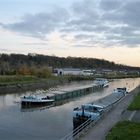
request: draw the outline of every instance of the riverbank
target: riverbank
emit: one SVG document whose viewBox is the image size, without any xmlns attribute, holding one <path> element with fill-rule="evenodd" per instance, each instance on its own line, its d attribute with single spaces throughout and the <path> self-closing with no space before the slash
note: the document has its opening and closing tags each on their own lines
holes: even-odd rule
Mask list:
<svg viewBox="0 0 140 140">
<path fill-rule="evenodd" d="M 134 111 L 135 110 L 140 110 L 140 90 L 139 92 L 135 97 L 132 103 L 128 106 L 128 110 Z"/>
<path fill-rule="evenodd" d="M 140 135 L 140 123 L 133 122 L 129 121 L 121 121 L 123 122 L 118 122 L 111 130 L 108 135 L 107 134 L 106 140 L 116 140 L 114 139 L 119 140 L 138 140 Z"/>
<path fill-rule="evenodd" d="M 94 127 L 88 131 L 88 134 L 82 137 L 81 136 L 81 140 L 85 140 L 89 139 L 89 140 L 93 138 L 97 140 L 104 140 L 106 136 L 113 126 L 119 121 L 120 121 L 124 111 L 127 109 L 128 105 L 132 102 L 133 98 L 140 90 L 140 86 L 137 87 L 137 88 L 130 92 L 130 94 L 129 94 L 115 106 L 114 106 L 112 110 L 107 114 L 99 121 L 98 121 Z"/>
<path fill-rule="evenodd" d="M 66 76 L 64 77 L 68 79 L 68 81 L 76 81 L 89 80 L 93 80 L 97 78 L 103 78 L 111 80 L 114 79 L 118 79 L 133 78 L 139 78 L 140 76 L 138 75 L 102 75 L 100 76 L 95 75 L 91 76 Z"/>
<path fill-rule="evenodd" d="M 29 91 L 31 91 L 39 89 L 46 89 L 54 87 L 58 85 L 61 85 L 70 82 L 77 81 L 94 80 L 95 78 L 99 78 L 101 77 L 85 76 L 52 76 L 49 78 L 39 78 L 35 76 L 27 76 L 17 75 L 14 75 L 10 76 L 0 76 L 0 94 L 15 93 Z M 109 79 L 109 81 L 112 81 L 114 79 L 131 78 L 137 78 L 139 77 L 131 76 L 127 76 L 108 76 L 103 77 Z"/>
<path fill-rule="evenodd" d="M 126 140 L 138 140 L 140 136 L 140 109 L 139 111 L 140 107 L 140 91 L 139 91 L 134 98 L 134 99 L 128 107 L 126 111 L 123 114 L 121 121 L 116 124 L 113 127 L 109 132 L 107 136 L 106 135 L 106 140 L 111 140 L 115 139 L 122 140 L 128 139 Z"/>
<path fill-rule="evenodd" d="M 57 85 L 61 85 L 68 82 L 69 81 L 65 78 L 61 77 L 52 77 L 47 79 L 43 78 L 39 78 L 31 76 L 8 76 L 2 77 L 1 75 L 0 80 L 0 94 L 15 93 L 29 91 L 33 91 L 39 89 L 46 89 L 57 86 Z"/>
</svg>

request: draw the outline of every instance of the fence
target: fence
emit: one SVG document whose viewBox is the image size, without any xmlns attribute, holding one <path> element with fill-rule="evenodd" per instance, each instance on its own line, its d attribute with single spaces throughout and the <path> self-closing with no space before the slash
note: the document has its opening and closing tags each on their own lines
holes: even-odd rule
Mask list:
<svg viewBox="0 0 140 140">
<path fill-rule="evenodd" d="M 85 134 L 91 127 L 95 126 L 96 123 L 100 120 L 108 113 L 112 110 L 110 109 L 113 109 L 113 107 L 126 97 L 124 96 L 121 97 L 121 98 L 107 106 L 107 107 L 104 112 L 100 115 L 101 116 L 97 118 L 93 121 L 94 120 L 89 119 L 83 123 L 71 132 L 61 139 L 62 140 L 75 140 L 79 138 L 80 136 L 85 135 Z"/>
</svg>

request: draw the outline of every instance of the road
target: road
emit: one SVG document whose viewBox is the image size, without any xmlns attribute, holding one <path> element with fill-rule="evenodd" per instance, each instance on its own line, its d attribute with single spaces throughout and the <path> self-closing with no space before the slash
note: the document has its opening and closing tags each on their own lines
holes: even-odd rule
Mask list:
<svg viewBox="0 0 140 140">
<path fill-rule="evenodd" d="M 114 106 L 112 110 L 107 114 L 98 122 L 97 123 L 94 127 L 89 130 L 88 133 L 81 137 L 80 140 L 105 140 L 106 135 L 107 135 L 110 130 L 118 121 L 122 119 L 123 116 L 124 118 L 124 115 L 123 115 L 131 101 L 132 101 L 134 96 L 138 93 L 139 90 L 140 92 L 140 87 L 139 87 L 134 90 L 129 93 L 131 94 L 129 94 L 122 99 L 118 104 Z M 128 114 L 131 116 L 127 117 L 129 116 L 126 117 L 130 118 L 132 117 L 132 113 Z"/>
</svg>

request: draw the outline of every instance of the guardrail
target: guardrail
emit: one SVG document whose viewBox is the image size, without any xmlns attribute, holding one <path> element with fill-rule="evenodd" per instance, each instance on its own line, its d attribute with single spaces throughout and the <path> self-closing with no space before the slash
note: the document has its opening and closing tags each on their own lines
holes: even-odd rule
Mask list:
<svg viewBox="0 0 140 140">
<path fill-rule="evenodd" d="M 118 104 L 121 100 L 124 100 L 122 99 L 126 96 L 122 96 L 121 98 L 116 101 L 112 103 L 108 106 L 106 108 L 102 114 L 93 121 L 94 120 L 89 119 L 83 123 L 71 132 L 61 139 L 62 140 L 73 140 L 78 139 L 83 133 L 84 135 L 86 131 L 87 132 L 89 128 L 93 127 L 94 125 L 95 127 L 95 124 L 109 112 L 111 111 L 111 110 L 114 106 L 114 105 Z"/>
<path fill-rule="evenodd" d="M 94 126 L 96 123 L 100 118 L 99 116 L 98 118 L 95 119 L 97 120 L 92 121 L 94 120 L 89 119 L 83 123 L 71 132 L 68 134 L 63 138 L 60 140 L 73 140 L 80 137 L 82 132 L 83 132 L 83 129 L 85 132 L 85 129 L 89 129 L 89 127 Z"/>
</svg>

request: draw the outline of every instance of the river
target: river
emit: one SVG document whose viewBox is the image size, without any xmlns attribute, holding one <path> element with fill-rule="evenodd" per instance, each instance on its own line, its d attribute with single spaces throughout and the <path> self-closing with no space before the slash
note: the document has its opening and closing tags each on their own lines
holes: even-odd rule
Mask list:
<svg viewBox="0 0 140 140">
<path fill-rule="evenodd" d="M 73 127 L 72 118 L 72 114 L 73 108 L 80 106 L 81 104 L 88 103 L 108 95 L 111 94 L 112 90 L 117 87 L 127 87 L 129 91 L 130 91 L 140 84 L 140 78 L 137 78 L 133 79 L 130 78 L 126 79 L 122 79 L 111 81 L 109 87 L 104 89 L 85 96 L 79 97 L 59 106 L 36 110 L 25 110 L 21 109 L 21 107 L 20 103 L 16 103 L 15 101 L 19 101 L 21 95 L 25 94 L 26 93 L 18 94 L 12 94 L 0 95 L 0 140 L 58 140 L 62 138 L 67 134 L 72 131 Z"/>
</svg>

